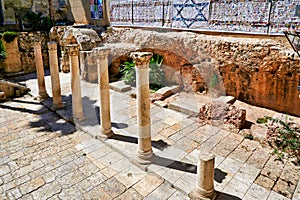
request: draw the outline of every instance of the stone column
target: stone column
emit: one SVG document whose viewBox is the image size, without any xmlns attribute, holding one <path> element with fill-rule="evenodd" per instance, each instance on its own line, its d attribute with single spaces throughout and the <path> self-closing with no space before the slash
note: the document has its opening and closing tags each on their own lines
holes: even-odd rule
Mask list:
<svg viewBox="0 0 300 200">
<path fill-rule="evenodd" d="M 201 154 L 203 155 L 199 155 L 198 160 L 197 170 L 196 187 L 188 196 L 192 199 L 207 200 L 211 200 L 215 199 L 216 195 L 214 188 L 214 167 L 215 155 L 213 154 Z"/>
<path fill-rule="evenodd" d="M 98 78 L 100 94 L 100 124 L 101 122 L 100 128 L 102 133 L 109 137 L 113 134 L 111 130 L 111 126 L 110 105 L 110 98 L 109 83 L 108 62 L 108 54 L 110 51 L 110 49 L 103 47 L 98 47 L 93 49 L 94 54 L 97 58 Z"/>
<path fill-rule="evenodd" d="M 34 42 L 34 52 L 36 65 L 36 69 L 38 82 L 38 90 L 39 96 L 41 99 L 45 99 L 49 97 L 46 90 L 44 74 L 44 69 L 42 56 L 41 43 L 42 42 Z"/>
<path fill-rule="evenodd" d="M 79 119 L 83 117 L 82 101 L 81 90 L 80 82 L 79 67 L 79 45 L 75 44 L 76 45 L 67 45 L 68 52 L 69 56 L 71 73 L 71 80 L 72 100 L 72 106 L 73 118 L 75 119 Z"/>
<path fill-rule="evenodd" d="M 137 162 L 141 164 L 150 164 L 152 160 L 153 153 L 151 143 L 151 135 L 150 112 L 150 102 L 149 79 L 149 65 L 150 59 L 153 54 L 149 52 L 135 52 L 130 54 L 130 57 L 134 59 L 136 71 L 136 77 L 137 99 L 137 110 L 138 132 L 138 151 Z"/>
<path fill-rule="evenodd" d="M 57 45 L 53 40 L 52 42 L 48 42 L 49 59 L 50 71 L 51 76 L 52 92 L 53 104 L 52 108 L 55 109 L 59 109 L 63 107 L 62 99 L 61 95 L 61 91 L 59 75 L 58 61 L 57 52 Z"/>
</svg>

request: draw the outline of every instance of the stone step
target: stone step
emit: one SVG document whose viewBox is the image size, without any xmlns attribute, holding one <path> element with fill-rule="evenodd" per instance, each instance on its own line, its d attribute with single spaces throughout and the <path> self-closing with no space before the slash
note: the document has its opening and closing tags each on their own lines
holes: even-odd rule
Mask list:
<svg viewBox="0 0 300 200">
<path fill-rule="evenodd" d="M 169 108 L 189 115 L 193 117 L 195 117 L 199 115 L 199 111 L 202 106 L 210 102 L 215 101 L 220 101 L 226 103 L 230 103 L 230 104 L 234 103 L 236 99 L 234 97 L 230 96 L 222 96 L 217 98 L 213 98 L 207 95 L 198 94 L 192 93 L 179 93 L 169 104 Z"/>
<path fill-rule="evenodd" d="M 0 90 L 4 92 L 5 92 L 7 98 L 12 97 L 18 97 L 23 95 L 30 91 L 30 89 L 26 87 L 19 84 L 18 84 L 3 80 L 0 80 Z"/>
<path fill-rule="evenodd" d="M 213 101 L 218 101 L 224 103 L 233 104 L 236 100 L 236 98 L 232 96 L 221 96 L 217 98 Z"/>
<path fill-rule="evenodd" d="M 181 86 L 179 85 L 174 85 L 170 86 L 166 86 L 160 89 L 155 92 L 157 94 L 161 94 L 163 99 L 164 99 L 180 91 L 181 90 Z"/>
<path fill-rule="evenodd" d="M 131 90 L 131 86 L 126 84 L 125 81 L 115 81 L 117 82 L 113 82 L 109 84 L 110 89 L 114 90 L 118 92 L 125 92 Z"/>
<path fill-rule="evenodd" d="M 197 106 L 197 104 L 191 104 L 190 102 L 179 99 L 174 101 L 169 104 L 169 108 L 179 112 L 184 113 L 193 117 L 194 117 L 198 116 L 200 107 L 201 106 Z"/>
<path fill-rule="evenodd" d="M 0 92 L 0 101 L 5 101 L 6 100 L 6 96 L 5 92 L 1 91 Z"/>
</svg>

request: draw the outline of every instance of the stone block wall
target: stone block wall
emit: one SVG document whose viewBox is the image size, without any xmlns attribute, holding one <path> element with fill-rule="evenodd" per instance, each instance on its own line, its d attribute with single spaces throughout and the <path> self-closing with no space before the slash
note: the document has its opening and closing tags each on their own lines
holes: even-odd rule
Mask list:
<svg viewBox="0 0 300 200">
<path fill-rule="evenodd" d="M 47 42 L 50 40 L 47 34 L 40 32 L 20 32 L 13 42 L 7 43 L 3 40 L 2 41 L 6 49 L 7 56 L 6 59 L 1 60 L 0 65 L 0 71 L 7 74 L 20 72 L 27 73 L 35 72 L 36 68 L 33 41 L 41 41 L 42 45 L 42 52 L 44 68 L 49 68 L 49 62 Z"/>
<path fill-rule="evenodd" d="M 176 77 L 177 74 L 184 76 L 185 83 L 201 85 L 205 82 L 205 87 L 209 90 L 212 82 L 217 82 L 224 85 L 219 90 L 224 90 L 223 94 L 231 95 L 242 101 L 255 105 L 294 115 L 300 116 L 300 100 L 299 96 L 300 92 L 297 89 L 300 79 L 300 58 L 294 53 L 292 49 L 287 48 L 281 41 L 273 37 L 263 37 L 259 36 L 251 38 L 247 37 L 237 37 L 206 35 L 188 32 L 161 32 L 127 28 L 129 29 L 116 29 L 108 38 L 107 43 L 119 43 L 125 46 L 124 43 L 129 43 L 136 46 L 141 50 L 148 50 L 156 52 L 165 57 L 163 64 L 169 68 L 173 69 L 169 77 Z M 121 55 L 111 55 L 112 58 L 118 61 L 118 57 L 125 56 L 124 51 Z M 117 54 L 118 50 L 112 49 L 112 54 Z"/>
<path fill-rule="evenodd" d="M 48 37 L 45 33 L 39 32 L 34 32 L 36 33 L 30 32 L 21 32 L 18 37 L 18 42 L 20 55 L 21 57 L 22 71 L 26 73 L 34 72 L 36 69 L 34 51 L 33 42 L 34 40 L 41 41 L 42 45 L 42 52 L 44 68 L 49 68 L 49 64 L 48 51 L 47 42 L 49 41 Z"/>
<path fill-rule="evenodd" d="M 18 47 L 18 42 L 16 37 L 12 42 L 8 43 L 5 40 L 1 39 L 6 51 L 6 59 L 2 60 L 1 65 L 1 70 L 6 73 L 12 73 L 19 72 L 22 70 L 22 66 L 20 58 L 20 55 Z"/>
<path fill-rule="evenodd" d="M 45 15 L 50 15 L 50 11 L 53 18 L 54 19 L 61 19 L 61 14 L 64 10 L 66 6 L 66 0 L 53 0 L 49 1 L 43 0 L 29 0 L 31 1 L 25 0 L 2 0 L 3 4 L 4 23 L 16 23 L 15 14 L 25 14 L 21 12 L 32 11 L 37 13 L 40 12 L 44 14 Z"/>
</svg>

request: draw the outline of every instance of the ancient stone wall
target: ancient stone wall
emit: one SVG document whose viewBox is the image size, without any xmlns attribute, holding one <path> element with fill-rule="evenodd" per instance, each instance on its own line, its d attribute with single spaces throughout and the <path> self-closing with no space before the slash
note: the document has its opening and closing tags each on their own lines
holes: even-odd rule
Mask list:
<svg viewBox="0 0 300 200">
<path fill-rule="evenodd" d="M 96 18 L 93 15 L 94 12 L 91 11 L 91 2 L 95 1 L 83 0 L 34 0 L 2 0 L 2 7 L 4 20 L 3 25 L 5 25 L 6 30 L 14 30 L 18 29 L 19 18 L 22 18 L 26 12 L 31 11 L 37 13 L 41 12 L 43 15 L 41 16 L 48 16 L 57 23 L 69 21 L 70 22 L 74 22 L 80 24 L 109 25 L 108 12 L 106 4 L 106 1 L 97 1 L 99 5 L 96 9 L 100 9 L 101 7 L 101 12 L 99 11 Z"/>
<path fill-rule="evenodd" d="M 260 106 L 295 115 L 300 116 L 300 107 L 296 106 L 300 104 L 299 92 L 297 89 L 300 77 L 300 60 L 294 52 L 281 43 L 277 39 L 260 37 L 254 38 L 205 35 L 187 32 L 162 32 L 137 29 L 116 29 L 108 38 L 107 43 L 118 43 L 120 44 L 129 43 L 136 46 L 140 49 L 144 49 L 158 51 L 165 57 L 164 64 L 175 70 L 172 76 L 180 73 L 191 83 L 201 84 L 204 79 L 207 89 L 212 82 L 223 82 L 225 89 L 227 95 L 235 96 L 236 98 L 254 105 Z M 213 80 L 218 78 L 212 76 L 211 72 L 217 69 L 223 80 Z M 112 59 L 122 56 L 112 49 Z"/>
<path fill-rule="evenodd" d="M 6 57 L 1 63 L 1 67 L 4 73 L 12 73 L 19 72 L 21 71 L 21 67 L 20 54 L 19 52 L 17 38 L 14 39 L 14 40 L 8 43 L 3 39 L 1 39 L 2 42 L 5 48 L 6 53 Z"/>
<path fill-rule="evenodd" d="M 42 47 L 42 52 L 44 68 L 49 68 L 49 62 L 48 53 L 47 42 L 49 41 L 48 37 L 45 33 L 39 32 L 34 32 L 36 33 L 30 32 L 21 32 L 18 37 L 19 50 L 21 57 L 22 69 L 25 73 L 34 72 L 36 68 L 35 64 L 35 60 L 33 42 L 36 41 L 41 41 Z"/>
</svg>

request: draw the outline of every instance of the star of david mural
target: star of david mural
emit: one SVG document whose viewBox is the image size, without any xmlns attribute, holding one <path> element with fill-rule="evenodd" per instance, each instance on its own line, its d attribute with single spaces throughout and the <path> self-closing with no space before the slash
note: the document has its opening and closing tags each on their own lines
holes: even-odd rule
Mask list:
<svg viewBox="0 0 300 200">
<path fill-rule="evenodd" d="M 177 10 L 177 14 L 171 19 L 175 21 L 180 21 L 184 23 L 187 27 L 188 28 L 190 28 L 195 22 L 199 22 L 199 21 L 203 22 L 204 21 L 208 21 L 208 20 L 203 13 L 203 11 L 209 4 L 209 2 L 206 2 L 196 3 L 195 0 L 187 0 L 183 3 L 177 4 L 173 4 L 174 8 Z M 190 8 L 191 9 L 194 8 L 196 12 L 195 11 L 195 16 L 189 17 L 184 16 L 183 12 L 189 12 Z"/>
</svg>

